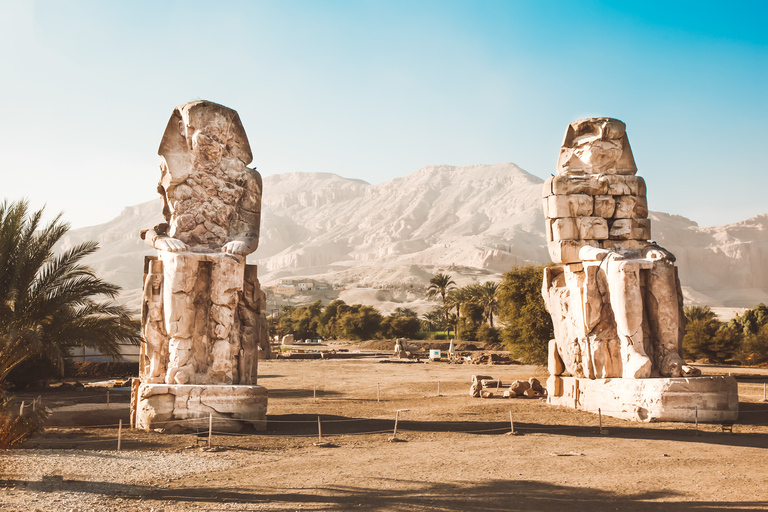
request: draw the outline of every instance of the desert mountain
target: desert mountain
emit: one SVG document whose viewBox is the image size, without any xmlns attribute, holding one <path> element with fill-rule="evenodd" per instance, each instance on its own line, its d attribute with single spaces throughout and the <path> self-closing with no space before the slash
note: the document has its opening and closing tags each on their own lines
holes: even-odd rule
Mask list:
<svg viewBox="0 0 768 512">
<path fill-rule="evenodd" d="M 335 285 L 344 301 L 377 303 L 383 310 L 406 303 L 419 305 L 429 278 L 439 271 L 451 273 L 459 285 L 494 279 L 514 265 L 547 262 L 540 197 L 542 180 L 510 163 L 491 165 L 425 167 L 407 176 L 374 185 L 325 173 L 292 173 L 265 177 L 260 247 L 248 260 L 258 264 L 262 286 L 273 284 L 280 278 L 308 277 Z M 730 225 L 702 228 L 684 217 L 651 212 L 653 237 L 676 255 L 687 299 L 692 303 L 716 306 L 749 307 L 768 300 L 768 213 Z M 104 224 L 71 231 L 63 243 L 66 247 L 89 238 L 101 241 L 102 249 L 89 261 L 103 276 L 125 288 L 124 301 L 137 304 L 144 255 L 154 253 L 138 239 L 138 231 L 161 222 L 160 199 L 127 208 L 116 218 Z"/>
</svg>

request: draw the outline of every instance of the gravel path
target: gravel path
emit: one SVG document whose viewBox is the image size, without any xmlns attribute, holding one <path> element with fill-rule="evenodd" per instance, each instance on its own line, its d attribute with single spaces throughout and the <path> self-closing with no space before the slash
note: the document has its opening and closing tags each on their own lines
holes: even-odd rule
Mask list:
<svg viewBox="0 0 768 512">
<path fill-rule="evenodd" d="M 151 490 L 167 488 L 173 480 L 201 473 L 212 473 L 235 468 L 247 463 L 267 462 L 271 456 L 258 453 L 210 452 L 191 450 L 185 453 L 175 453 L 144 451 L 120 452 L 112 451 L 50 450 L 8 450 L 0 453 L 0 510 L 17 511 L 76 511 L 80 512 L 100 510 L 160 510 L 164 508 L 153 502 L 143 503 L 141 496 Z M 130 497 L 130 503 L 122 504 L 125 497 Z M 165 510 L 178 510 L 177 506 Z"/>
</svg>

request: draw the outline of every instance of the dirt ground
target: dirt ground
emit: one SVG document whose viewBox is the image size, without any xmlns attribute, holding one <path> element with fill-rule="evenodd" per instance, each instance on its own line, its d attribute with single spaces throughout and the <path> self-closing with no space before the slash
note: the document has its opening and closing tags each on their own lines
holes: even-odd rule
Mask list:
<svg viewBox="0 0 768 512">
<path fill-rule="evenodd" d="M 676 510 L 768 510 L 765 461 L 768 447 L 768 405 L 763 400 L 764 369 L 740 379 L 740 417 L 733 434 L 721 432 L 721 425 L 641 424 L 603 416 L 604 435 L 599 433 L 597 415 L 547 405 L 542 399 L 479 399 L 468 397 L 471 374 L 484 374 L 506 381 L 534 376 L 544 380 L 547 374 L 543 368 L 517 365 L 455 365 L 444 363 L 385 363 L 369 360 L 266 360 L 259 365 L 260 384 L 269 389 L 268 432 L 212 436 L 218 452 L 202 452 L 196 445 L 199 440 L 191 434 L 172 435 L 131 430 L 122 432 L 122 454 L 159 453 L 161 458 L 186 453 L 190 459 L 220 457 L 227 463 L 206 472 L 176 468 L 172 477 L 151 479 L 159 467 L 132 464 L 119 479 L 84 466 L 61 469 L 45 457 L 82 453 L 84 458 L 116 450 L 117 420 L 128 420 L 128 393 L 112 389 L 108 408 L 105 389 L 44 393 L 44 404 L 55 409 L 46 431 L 17 450 L 0 451 L 0 510 L 36 510 L 59 510 L 56 496 L 63 493 L 100 510 L 464 510 L 469 511 L 668 510 L 672 502 Z M 44 464 L 40 470 L 2 470 L 24 454 Z M 398 442 L 389 442 L 398 409 Z M 63 479 L 46 483 L 41 474 L 61 474 Z M 324 440 L 330 447 L 318 447 L 318 416 Z M 518 435 L 510 435 L 510 414 Z M 705 368 L 705 373 L 723 372 L 716 368 Z"/>
</svg>

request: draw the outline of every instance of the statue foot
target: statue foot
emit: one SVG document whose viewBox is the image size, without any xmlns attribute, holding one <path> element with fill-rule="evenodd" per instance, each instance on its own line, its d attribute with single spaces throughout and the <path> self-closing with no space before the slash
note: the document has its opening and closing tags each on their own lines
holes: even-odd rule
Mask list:
<svg viewBox="0 0 768 512">
<path fill-rule="evenodd" d="M 674 378 L 683 376 L 683 366 L 685 366 L 685 361 L 676 353 L 669 353 L 662 359 L 660 372 L 663 377 L 669 377 Z"/>
<path fill-rule="evenodd" d="M 650 377 L 652 366 L 651 360 L 646 355 L 635 352 L 630 352 L 626 357 L 623 366 L 622 377 L 625 378 L 641 379 Z"/>
</svg>

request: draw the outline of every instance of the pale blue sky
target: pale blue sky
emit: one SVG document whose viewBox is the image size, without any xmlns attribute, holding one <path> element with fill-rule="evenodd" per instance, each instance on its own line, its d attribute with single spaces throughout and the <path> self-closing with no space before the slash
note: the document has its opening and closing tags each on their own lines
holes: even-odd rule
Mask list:
<svg viewBox="0 0 768 512">
<path fill-rule="evenodd" d="M 765 158 L 768 136 L 768 2 L 461 1 L 289 1 L 261 2 L 83 1 L 31 2 L 0 0 L 0 167 L 3 198 L 15 199 L 25 196 L 70 220 L 76 227 L 106 222 L 127 206 L 154 198 L 158 171 L 157 145 L 174 106 L 194 99 L 209 99 L 238 110 L 249 137 L 256 166 L 263 175 L 296 171 L 323 171 L 377 183 L 408 174 L 428 164 L 464 165 L 510 161 L 542 178 L 554 171 L 559 145 L 568 122 L 586 116 L 605 115 L 625 120 L 639 170 L 647 182 L 651 209 L 684 215 L 704 225 L 721 224 L 768 212 L 768 166 Z"/>
</svg>

